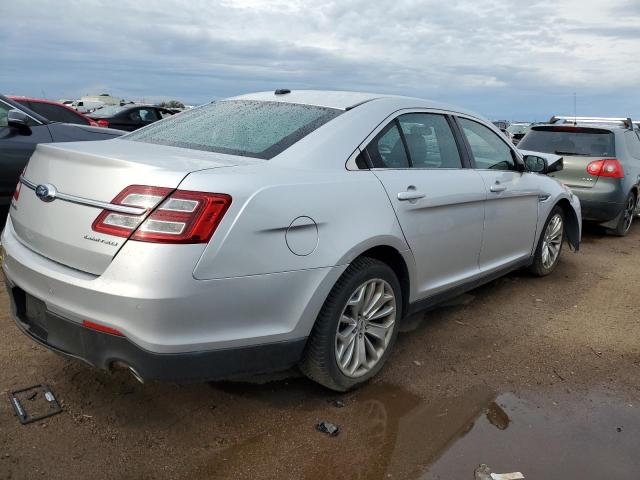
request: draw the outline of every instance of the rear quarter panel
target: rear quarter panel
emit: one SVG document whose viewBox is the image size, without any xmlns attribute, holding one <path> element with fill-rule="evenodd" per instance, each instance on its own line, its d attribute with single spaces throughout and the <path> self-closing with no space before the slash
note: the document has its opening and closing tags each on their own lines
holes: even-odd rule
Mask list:
<svg viewBox="0 0 640 480">
<path fill-rule="evenodd" d="M 368 248 L 379 245 L 389 245 L 402 252 L 408 249 L 393 210 L 382 186 L 370 171 L 324 171 L 300 170 L 267 165 L 262 166 L 230 168 L 223 172 L 207 171 L 190 174 L 180 185 L 180 189 L 226 193 L 232 196 L 232 204 L 193 271 L 196 279 L 214 279 L 326 267 L 347 264 L 356 256 Z M 305 235 L 313 235 L 317 227 L 317 236 L 314 247 L 313 238 L 307 241 L 312 251 L 305 255 L 292 253 L 287 241 L 287 232 L 293 221 L 302 217 L 312 219 L 316 226 L 311 225 Z"/>
</svg>

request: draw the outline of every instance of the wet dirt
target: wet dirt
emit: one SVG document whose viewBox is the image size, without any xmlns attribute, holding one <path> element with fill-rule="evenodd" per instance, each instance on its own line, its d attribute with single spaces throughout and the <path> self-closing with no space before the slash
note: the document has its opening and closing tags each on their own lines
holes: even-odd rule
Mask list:
<svg viewBox="0 0 640 480">
<path fill-rule="evenodd" d="M 482 463 L 489 464 L 494 472 L 522 472 L 526 479 L 593 479 L 622 480 L 638 478 L 640 439 L 640 410 L 638 405 L 621 396 L 616 396 L 600 391 L 592 391 L 580 399 L 561 391 L 527 393 L 523 399 L 509 393 L 499 395 L 494 402 L 509 420 L 509 425 L 503 429 L 504 423 L 497 425 L 491 419 L 491 409 L 477 418 L 469 432 L 448 448 L 420 478 L 424 480 L 469 478 L 469 472 Z"/>
<path fill-rule="evenodd" d="M 552 276 L 538 280 L 520 271 L 470 292 L 468 296 L 408 321 L 384 370 L 375 381 L 355 392 L 337 395 L 291 372 L 260 383 L 221 382 L 186 386 L 157 383 L 139 384 L 124 372 L 104 373 L 50 353 L 22 335 L 9 318 L 6 294 L 0 296 L 0 479 L 157 479 L 244 478 L 373 479 L 472 479 L 475 467 L 484 462 L 496 472 L 520 471 L 529 479 L 640 479 L 640 342 L 640 300 L 640 228 L 638 224 L 627 238 L 618 239 L 587 230 L 582 251 L 577 256 L 565 250 L 560 266 Z M 7 399 L 7 391 L 39 383 L 50 385 L 65 408 L 63 414 L 21 427 Z M 323 420 L 341 427 L 336 438 L 316 431 L 315 425 Z"/>
</svg>

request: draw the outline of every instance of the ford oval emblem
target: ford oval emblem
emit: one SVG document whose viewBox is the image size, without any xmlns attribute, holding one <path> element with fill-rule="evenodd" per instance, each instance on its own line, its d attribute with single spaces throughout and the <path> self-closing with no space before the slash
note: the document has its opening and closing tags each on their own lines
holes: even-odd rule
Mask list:
<svg viewBox="0 0 640 480">
<path fill-rule="evenodd" d="M 56 197 L 57 193 L 56 189 L 53 185 L 49 184 L 40 184 L 36 186 L 35 192 L 36 196 L 41 200 L 45 202 L 52 202 Z"/>
</svg>

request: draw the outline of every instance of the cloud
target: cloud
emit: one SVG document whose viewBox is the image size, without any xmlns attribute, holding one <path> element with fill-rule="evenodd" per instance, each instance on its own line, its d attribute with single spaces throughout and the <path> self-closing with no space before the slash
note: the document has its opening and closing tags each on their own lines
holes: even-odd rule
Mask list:
<svg viewBox="0 0 640 480">
<path fill-rule="evenodd" d="M 640 103 L 633 94 L 640 71 L 640 63 L 635 60 L 638 8 L 626 0 L 609 1 L 606 6 L 578 0 L 531 0 L 527 2 L 484 0 L 376 0 L 263 1 L 259 0 L 181 1 L 32 0 L 28 2 L 2 2 L 0 15 L 10 27 L 0 30 L 0 87 L 6 93 L 41 95 L 42 89 L 51 97 L 73 97 L 103 89 L 127 98 L 178 98 L 194 104 L 244 92 L 278 87 L 352 89 L 432 97 L 478 109 L 490 116 L 541 115 L 555 112 L 560 97 L 570 106 L 574 90 L 587 102 L 610 109 L 599 114 L 626 109 L 640 110 Z M 627 17 L 619 13 L 626 8 L 631 12 Z"/>
</svg>

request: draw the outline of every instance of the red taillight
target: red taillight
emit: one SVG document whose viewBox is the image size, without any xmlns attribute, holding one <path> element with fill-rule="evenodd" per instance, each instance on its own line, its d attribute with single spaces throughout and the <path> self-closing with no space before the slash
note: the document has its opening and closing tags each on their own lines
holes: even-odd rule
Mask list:
<svg viewBox="0 0 640 480">
<path fill-rule="evenodd" d="M 87 328 L 104 333 L 107 333 L 113 335 L 124 337 L 125 335 L 117 329 L 100 324 L 87 320 L 83 320 L 82 325 Z"/>
<path fill-rule="evenodd" d="M 14 193 L 13 198 L 16 201 L 18 201 L 21 189 L 22 182 L 21 184 L 20 180 L 17 185 Z"/>
<path fill-rule="evenodd" d="M 109 127 L 109 122 L 107 120 L 101 119 L 96 121 L 97 125 L 101 127 Z"/>
<path fill-rule="evenodd" d="M 231 197 L 227 195 L 177 190 L 166 199 L 136 230 L 131 239 L 149 242 L 170 243 L 204 243 L 208 242 L 227 210 L 231 202 Z"/>
<path fill-rule="evenodd" d="M 590 162 L 587 167 L 587 171 L 590 175 L 594 176 L 616 178 L 624 178 L 624 171 L 622 166 L 617 159 L 604 159 Z"/>
<path fill-rule="evenodd" d="M 141 215 L 135 215 L 125 214 L 103 210 L 93 223 L 92 228 L 94 231 L 111 235 L 123 237 L 129 237 L 144 219 L 148 211 L 157 206 L 173 189 L 167 188 L 156 187 L 137 185 L 133 185 L 126 188 L 115 197 L 112 201 L 113 204 L 145 208 L 147 210 Z"/>
<path fill-rule="evenodd" d="M 94 231 L 122 237 L 129 237 L 133 240 L 160 243 L 206 243 L 210 239 L 231 203 L 230 195 L 177 190 L 170 194 L 171 189 L 143 186 L 129 186 L 117 196 L 112 203 L 122 205 L 143 207 L 148 211 L 141 215 L 133 215 L 113 212 L 105 210 L 97 217 L 92 226 Z"/>
</svg>

